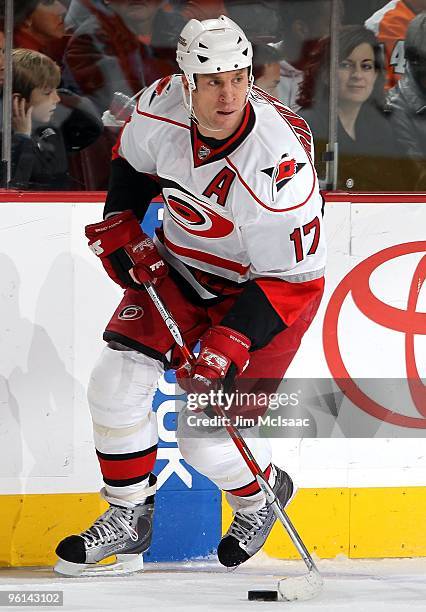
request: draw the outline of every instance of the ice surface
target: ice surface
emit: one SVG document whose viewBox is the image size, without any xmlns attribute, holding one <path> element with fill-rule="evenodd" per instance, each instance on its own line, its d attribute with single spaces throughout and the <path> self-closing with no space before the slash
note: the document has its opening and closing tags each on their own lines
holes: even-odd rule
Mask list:
<svg viewBox="0 0 426 612">
<path fill-rule="evenodd" d="M 281 608 L 304 611 L 326 610 L 330 612 L 338 611 L 375 612 L 426 610 L 426 559 L 353 560 L 343 559 L 317 561 L 325 580 L 324 590 L 316 599 L 304 602 L 248 602 L 247 591 L 257 589 L 276 589 L 278 578 L 285 576 L 294 576 L 306 571 L 303 562 L 274 560 L 261 553 L 235 571 L 226 570 L 213 560 L 168 564 L 164 563 L 146 564 L 144 573 L 123 577 L 58 578 L 50 569 L 31 568 L 15 569 L 5 568 L 0 571 L 0 590 L 64 590 L 64 608 L 48 608 L 69 611 L 86 611 L 159 612 L 166 610 L 181 612 L 205 610 L 211 612 L 241 611 L 260 610 L 264 612 Z"/>
</svg>

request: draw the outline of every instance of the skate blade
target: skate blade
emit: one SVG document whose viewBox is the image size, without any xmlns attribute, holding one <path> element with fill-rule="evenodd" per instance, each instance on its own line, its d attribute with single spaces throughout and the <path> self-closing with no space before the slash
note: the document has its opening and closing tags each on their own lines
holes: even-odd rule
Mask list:
<svg viewBox="0 0 426 612">
<path fill-rule="evenodd" d="M 128 554 L 124 555 L 116 555 L 116 561 L 105 565 L 98 564 L 82 564 L 74 563 L 59 559 L 53 569 L 55 573 L 68 577 L 106 576 L 124 575 L 138 572 L 143 570 L 143 554 Z"/>
</svg>

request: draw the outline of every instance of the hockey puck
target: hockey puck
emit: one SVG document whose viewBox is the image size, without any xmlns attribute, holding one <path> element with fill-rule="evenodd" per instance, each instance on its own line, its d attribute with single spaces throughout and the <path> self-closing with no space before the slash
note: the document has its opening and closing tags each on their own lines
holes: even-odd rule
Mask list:
<svg viewBox="0 0 426 612">
<path fill-rule="evenodd" d="M 253 601 L 278 601 L 278 592 L 274 590 L 249 590 L 248 593 L 248 600 Z"/>
</svg>

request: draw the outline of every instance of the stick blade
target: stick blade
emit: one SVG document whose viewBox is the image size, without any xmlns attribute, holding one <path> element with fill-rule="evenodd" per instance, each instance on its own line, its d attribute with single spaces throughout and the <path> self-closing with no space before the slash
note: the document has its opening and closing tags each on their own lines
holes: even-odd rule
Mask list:
<svg viewBox="0 0 426 612">
<path fill-rule="evenodd" d="M 284 578 L 280 579 L 278 583 L 278 598 L 285 601 L 306 600 L 314 598 L 321 592 L 323 585 L 323 580 L 319 573 L 311 570 L 306 574 L 301 576 Z"/>
</svg>

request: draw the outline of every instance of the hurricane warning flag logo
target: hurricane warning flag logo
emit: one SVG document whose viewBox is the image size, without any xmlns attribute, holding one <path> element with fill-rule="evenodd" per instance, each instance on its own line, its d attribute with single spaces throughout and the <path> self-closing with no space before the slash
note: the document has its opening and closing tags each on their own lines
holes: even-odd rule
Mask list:
<svg viewBox="0 0 426 612">
<path fill-rule="evenodd" d="M 273 191 L 279 192 L 306 164 L 305 162 L 298 162 L 293 158 L 289 158 L 288 154 L 284 154 L 281 159 L 276 165 L 277 166 L 263 169 L 261 171 L 271 177 L 273 182 Z"/>
</svg>

